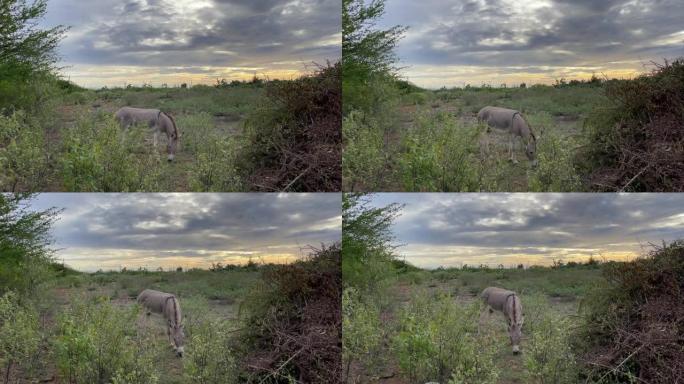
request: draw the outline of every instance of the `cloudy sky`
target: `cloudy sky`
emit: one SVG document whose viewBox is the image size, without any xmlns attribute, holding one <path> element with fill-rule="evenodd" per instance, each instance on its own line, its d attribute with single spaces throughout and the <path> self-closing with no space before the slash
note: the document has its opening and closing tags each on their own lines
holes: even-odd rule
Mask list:
<svg viewBox="0 0 684 384">
<path fill-rule="evenodd" d="M 150 269 L 162 268 L 191 267 L 207 268 L 214 262 L 244 264 L 252 257 L 256 261 L 280 263 L 290 262 L 306 253 L 301 248 L 339 241 L 341 237 L 340 194 L 263 194 L 259 193 L 205 194 L 112 194 L 96 193 L 65 194 L 51 193 L 38 195 L 31 203 L 31 209 L 40 210 L 55 207 L 64 209 L 54 227 L 55 248 L 60 248 L 57 256 L 70 266 L 85 271 L 146 267 Z"/>
<path fill-rule="evenodd" d="M 280 78 L 293 78 L 306 71 L 312 61 L 323 64 L 328 60 L 335 61 L 341 57 L 341 2 L 337 0 L 99 0 L 95 1 L 73 0 L 49 0 L 46 18 L 40 22 L 42 26 L 66 25 L 72 27 L 59 47 L 64 75 L 79 84 L 90 87 L 111 86 L 122 86 L 126 83 L 143 84 L 214 83 L 216 78 L 247 79 L 256 74 L 261 77 Z"/>
<path fill-rule="evenodd" d="M 372 205 L 385 206 L 391 203 L 406 204 L 394 227 L 399 254 L 414 265 L 429 268 L 480 264 L 514 266 L 520 263 L 527 265 L 549 265 L 554 260 L 583 261 L 589 258 L 625 260 L 636 257 L 648 249 L 648 244 L 684 238 L 684 194 L 501 194 L 387 193 L 373 195 Z"/>
<path fill-rule="evenodd" d="M 663 58 L 672 59 L 684 55 L 684 1 L 677 0 L 407 0 L 386 0 L 386 16 L 379 25 L 384 28 L 398 24 L 410 27 L 405 39 L 399 43 L 398 52 L 404 66 L 409 66 L 401 72 L 416 84 L 432 88 L 488 83 L 495 87 L 506 82 L 509 86 L 521 83 L 551 83 L 556 79 L 588 78 L 594 73 L 611 77 L 632 77 L 652 60 L 662 63 Z"/>
</svg>

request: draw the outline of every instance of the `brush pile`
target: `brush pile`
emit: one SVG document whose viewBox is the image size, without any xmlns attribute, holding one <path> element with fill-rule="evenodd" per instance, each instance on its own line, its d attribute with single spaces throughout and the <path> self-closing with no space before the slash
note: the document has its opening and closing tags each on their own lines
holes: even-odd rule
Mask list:
<svg viewBox="0 0 684 384">
<path fill-rule="evenodd" d="M 269 84 L 267 90 L 268 102 L 247 123 L 247 164 L 254 164 L 250 177 L 252 188 L 259 191 L 339 191 L 341 187 L 341 99 L 341 74 L 340 63 L 319 68 L 314 75 L 291 81 L 274 81 Z"/>
<path fill-rule="evenodd" d="M 585 337 L 589 347 L 584 357 L 589 369 L 591 382 L 606 382 L 629 383 L 636 382 L 656 384 L 680 382 L 684 375 L 684 240 L 655 248 L 645 257 L 629 263 L 618 263 L 606 266 L 606 276 L 609 286 L 598 290 L 587 299 L 587 327 Z"/>
<path fill-rule="evenodd" d="M 590 181 L 592 189 L 599 191 L 630 191 L 639 192 L 684 191 L 684 58 L 657 66 L 651 74 L 631 80 L 613 80 L 606 82 L 606 92 L 610 105 L 600 107 L 587 121 L 589 132 L 589 144 L 584 155 L 590 168 Z"/>
<path fill-rule="evenodd" d="M 241 343 L 245 349 L 245 368 L 249 382 L 270 383 L 339 383 L 342 377 L 341 360 L 341 293 L 342 289 L 341 262 L 341 251 L 338 243 L 329 247 L 313 250 L 307 260 L 284 266 L 276 266 L 265 271 L 262 282 L 245 302 L 247 312 L 245 318 L 247 327 Z"/>
</svg>

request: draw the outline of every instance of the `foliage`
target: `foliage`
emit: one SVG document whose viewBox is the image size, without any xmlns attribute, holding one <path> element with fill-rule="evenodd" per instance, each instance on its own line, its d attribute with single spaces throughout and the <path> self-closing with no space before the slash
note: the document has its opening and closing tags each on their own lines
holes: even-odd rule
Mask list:
<svg viewBox="0 0 684 384">
<path fill-rule="evenodd" d="M 340 63 L 321 68 L 312 75 L 302 77 L 296 80 L 269 84 L 266 91 L 267 101 L 247 119 L 245 137 L 246 142 L 242 156 L 247 167 L 253 189 L 263 191 L 341 191 L 341 74 Z"/>
<path fill-rule="evenodd" d="M 665 192 L 684 191 L 684 58 L 657 66 L 653 73 L 630 80 L 616 80 L 606 83 L 606 93 L 608 100 L 597 108 L 587 121 L 585 134 L 587 143 L 583 152 L 578 155 L 578 161 L 591 176 L 592 190 L 603 191 Z"/>
<path fill-rule="evenodd" d="M 385 154 L 383 148 L 383 137 L 382 132 L 376 124 L 377 120 L 373 119 L 366 123 L 365 115 L 359 111 L 354 111 L 343 118 L 342 128 L 345 141 L 345 148 L 343 152 L 343 179 L 346 186 L 345 190 L 355 191 L 359 185 L 368 190 L 375 190 L 381 179 L 385 164 Z"/>
<path fill-rule="evenodd" d="M 31 90 L 31 83 L 39 82 L 54 69 L 53 67 L 57 60 L 56 48 L 59 41 L 63 38 L 66 28 L 59 26 L 49 29 L 39 29 L 37 21 L 45 15 L 47 8 L 47 0 L 39 0 L 29 3 L 25 0 L 0 0 L 0 73 L 4 74 L 0 80 L 0 111 L 8 107 L 21 108 L 30 106 L 29 102 L 35 100 L 28 95 L 20 90 Z"/>
<path fill-rule="evenodd" d="M 343 382 L 350 382 L 350 366 L 354 363 L 362 364 L 365 369 L 374 369 L 383 353 L 380 349 L 384 334 L 384 328 L 380 318 L 380 311 L 377 305 L 368 297 L 364 298 L 354 287 L 344 289 L 342 300 L 342 334 L 344 378 Z"/>
<path fill-rule="evenodd" d="M 186 356 L 183 363 L 185 374 L 191 383 L 211 384 L 220 383 L 237 383 L 237 364 L 236 359 L 230 347 L 230 330 L 224 320 L 214 320 L 208 319 L 205 312 L 204 316 L 198 316 L 198 321 L 190 326 L 186 323 L 189 336 L 187 341 Z"/>
<path fill-rule="evenodd" d="M 152 154 L 141 159 L 135 156 L 129 148 L 141 145 L 141 131 L 131 130 L 124 137 L 118 125 L 113 119 L 101 116 L 95 119 L 81 118 L 76 125 L 64 131 L 63 146 L 59 164 L 60 174 L 66 189 L 70 191 L 88 191 L 117 192 L 151 190 L 156 190 L 159 177 L 159 169 L 165 165 L 158 153 Z"/>
<path fill-rule="evenodd" d="M 394 203 L 380 209 L 370 206 L 370 196 L 361 194 L 347 193 L 342 196 L 342 270 L 345 286 L 358 288 L 361 292 L 372 292 L 382 285 L 386 280 L 394 275 L 392 262 L 394 258 L 392 242 L 394 238 L 391 229 L 393 222 L 399 214 L 402 206 Z"/>
<path fill-rule="evenodd" d="M 679 240 L 672 243 L 656 247 L 644 257 L 628 263 L 616 263 L 605 265 L 604 272 L 607 282 L 595 288 L 589 295 L 583 306 L 583 312 L 585 325 L 579 332 L 579 347 L 584 349 L 585 372 L 593 381 L 602 383 L 615 382 L 627 382 L 672 383 L 684 376 L 684 358 L 681 341 L 684 336 L 682 325 L 684 321 L 684 241 Z"/>
<path fill-rule="evenodd" d="M 30 199 L 29 195 L 0 194 L 0 256 L 0 295 L 13 289 L 22 297 L 29 296 L 36 293 L 40 286 L 50 275 L 49 266 L 53 258 L 53 254 L 49 246 L 53 243 L 49 232 L 58 212 L 54 209 L 35 211 L 28 209 L 27 204 Z"/>
<path fill-rule="evenodd" d="M 393 50 L 405 31 L 405 27 L 395 26 L 385 30 L 375 30 L 376 21 L 384 14 L 385 0 L 374 0 L 369 3 L 359 0 L 343 0 L 342 27 L 342 47 L 343 55 L 342 68 L 344 75 L 344 81 L 362 82 L 377 74 L 389 74 L 393 72 L 397 58 Z"/>
<path fill-rule="evenodd" d="M 470 150 L 477 137 L 477 130 L 458 127 L 452 117 L 444 113 L 440 113 L 434 116 L 420 114 L 417 118 L 413 128 L 402 133 L 401 143 L 402 149 L 397 159 L 400 173 L 405 190 L 414 191 L 478 191 L 478 177 L 476 168 L 471 165 L 477 162 Z"/>
<path fill-rule="evenodd" d="M 134 307 L 127 309 L 117 307 L 105 300 L 98 303 L 83 301 L 76 303 L 60 315 L 57 324 L 57 335 L 54 342 L 58 367 L 60 375 L 67 383 L 127 383 L 132 384 L 157 383 L 160 375 L 154 362 L 158 360 L 159 347 L 155 343 L 155 337 L 142 331 L 138 332 L 131 324 L 137 324 L 138 309 Z"/>
<path fill-rule="evenodd" d="M 37 315 L 30 307 L 21 305 L 15 292 L 10 291 L 0 297 L 0 364 L 5 383 L 9 383 L 13 367 L 18 367 L 24 372 L 30 369 L 32 364 L 35 363 L 36 354 L 41 340 L 41 335 L 39 331 Z"/>
<path fill-rule="evenodd" d="M 542 384 L 549 383 L 561 384 L 578 382 L 578 373 L 577 358 L 573 350 L 572 336 L 572 330 L 576 325 L 571 318 L 552 310 L 545 295 L 538 294 L 533 296 L 527 296 L 523 297 L 525 316 L 524 331 L 529 336 L 525 338 L 524 362 L 529 381 Z"/>
<path fill-rule="evenodd" d="M 231 138 L 223 137 L 215 133 L 210 133 L 205 139 L 202 146 L 196 149 L 197 158 L 191 169 L 191 176 L 190 185 L 193 191 L 212 192 L 220 192 L 243 191 L 243 181 L 236 166 L 239 151 L 237 141 Z"/>
<path fill-rule="evenodd" d="M 27 191 L 35 191 L 45 186 L 47 176 L 49 172 L 47 151 L 45 139 L 42 131 L 31 122 L 22 111 L 18 111 L 8 116 L 0 115 L 0 167 L 3 171 L 0 175 L 0 190 L 13 192 L 22 190 Z"/>
<path fill-rule="evenodd" d="M 401 312 L 399 323 L 400 329 L 393 341 L 394 350 L 398 358 L 400 367 L 412 382 L 441 381 L 447 380 L 451 383 L 495 383 L 498 376 L 493 360 L 495 350 L 494 341 L 487 335 L 477 335 L 477 331 L 474 327 L 477 323 L 480 305 L 474 304 L 464 308 L 456 305 L 448 296 L 430 297 L 425 293 L 412 298 L 408 307 Z"/>
<path fill-rule="evenodd" d="M 340 272 L 341 252 L 339 243 L 313 251 L 309 258 L 292 264 L 275 266 L 264 270 L 261 281 L 248 295 L 241 308 L 244 312 L 243 321 L 247 325 L 240 337 L 244 368 L 248 377 L 246 381 L 264 383 L 316 382 L 327 383 L 339 383 L 342 377 L 341 356 L 342 321 L 341 317 L 342 277 Z"/>
</svg>

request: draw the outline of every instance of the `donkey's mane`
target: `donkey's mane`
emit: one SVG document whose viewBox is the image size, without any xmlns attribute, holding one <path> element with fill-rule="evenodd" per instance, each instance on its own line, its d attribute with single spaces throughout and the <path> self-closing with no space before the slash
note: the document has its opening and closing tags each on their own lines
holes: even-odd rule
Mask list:
<svg viewBox="0 0 684 384">
<path fill-rule="evenodd" d="M 161 115 L 162 113 L 169 118 L 172 122 L 173 128 L 174 128 L 174 132 L 176 139 L 179 139 L 178 129 L 177 128 L 175 120 L 172 115 L 171 115 L 168 113 L 159 111 Z"/>
</svg>

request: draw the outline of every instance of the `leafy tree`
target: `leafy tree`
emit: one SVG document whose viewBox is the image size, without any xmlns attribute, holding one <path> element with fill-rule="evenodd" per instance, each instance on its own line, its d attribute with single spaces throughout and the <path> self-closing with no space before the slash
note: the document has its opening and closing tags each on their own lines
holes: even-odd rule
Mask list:
<svg viewBox="0 0 684 384">
<path fill-rule="evenodd" d="M 31 294 L 48 275 L 50 264 L 53 260 L 53 252 L 49 247 L 52 242 L 50 231 L 52 225 L 57 215 L 60 211 L 53 208 L 43 211 L 33 211 L 27 208 L 27 203 L 31 196 L 24 194 L 0 194 L 0 295 L 10 290 L 16 290 L 20 295 Z"/>
<path fill-rule="evenodd" d="M 31 102 L 25 95 L 19 95 L 27 92 L 24 88 L 29 82 L 51 75 L 58 60 L 56 49 L 59 42 L 64 36 L 67 28 L 63 26 L 58 26 L 48 29 L 40 29 L 36 20 L 42 18 L 47 10 L 47 0 L 35 0 L 29 3 L 25 0 L 0 0 L 0 108 L 18 104 L 27 104 Z"/>
<path fill-rule="evenodd" d="M 391 231 L 391 226 L 400 213 L 403 206 L 398 204 L 391 204 L 385 207 L 378 208 L 370 206 L 370 200 L 369 195 L 350 193 L 343 195 L 342 210 L 343 208 L 342 243 L 343 260 L 342 264 L 344 281 L 347 286 L 355 287 L 361 290 L 373 289 L 386 278 L 392 275 L 394 269 L 393 265 L 395 244 L 393 245 L 394 236 Z"/>
<path fill-rule="evenodd" d="M 398 25 L 385 30 L 376 29 L 376 22 L 385 13 L 385 0 L 373 0 L 367 5 L 364 0 L 343 0 L 342 30 L 343 70 L 345 80 L 365 80 L 374 75 L 380 74 L 382 75 L 393 74 L 396 69 L 394 65 L 399 60 L 394 52 L 395 45 L 402 37 L 407 28 Z"/>
</svg>

